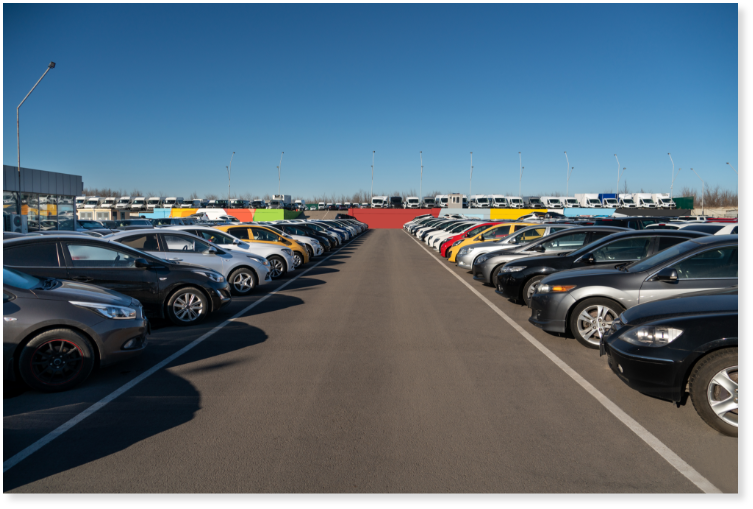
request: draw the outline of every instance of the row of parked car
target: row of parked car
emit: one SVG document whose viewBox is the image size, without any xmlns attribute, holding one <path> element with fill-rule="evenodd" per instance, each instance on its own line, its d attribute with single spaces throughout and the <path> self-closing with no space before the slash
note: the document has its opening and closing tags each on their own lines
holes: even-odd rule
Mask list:
<svg viewBox="0 0 753 509">
<path fill-rule="evenodd" d="M 531 308 L 530 323 L 548 332 L 572 336 L 585 347 L 599 350 L 615 374 L 629 386 L 646 394 L 681 404 L 689 394 L 696 411 L 711 427 L 727 435 L 737 436 L 738 425 L 737 296 L 738 258 L 738 223 L 680 222 L 658 217 L 589 218 L 562 220 L 490 221 L 420 216 L 403 227 L 459 267 L 470 271 L 474 279 L 496 288 L 498 295 Z"/>
<path fill-rule="evenodd" d="M 293 220 L 270 223 L 245 223 L 209 226 L 200 224 L 136 228 L 94 236 L 79 232 L 44 234 L 4 234 L 4 298 L 4 379 L 18 380 L 41 391 L 59 391 L 71 388 L 85 380 L 96 366 L 102 367 L 140 354 L 146 348 L 151 319 L 165 319 L 179 326 L 191 326 L 217 312 L 233 298 L 247 296 L 259 287 L 298 270 L 314 259 L 346 243 L 366 230 L 369 226 L 354 219 Z"/>
</svg>

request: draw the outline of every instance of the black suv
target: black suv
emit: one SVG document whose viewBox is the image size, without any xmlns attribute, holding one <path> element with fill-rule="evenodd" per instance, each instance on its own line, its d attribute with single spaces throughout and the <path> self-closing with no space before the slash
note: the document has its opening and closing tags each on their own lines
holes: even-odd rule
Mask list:
<svg viewBox="0 0 753 509">
<path fill-rule="evenodd" d="M 86 236 L 59 235 L 55 236 L 33 236 L 3 240 L 4 265 L 38 278 L 51 278 L 88 283 L 116 291 L 136 299 L 144 306 L 147 315 L 167 317 L 176 325 L 191 325 L 199 322 L 231 300 L 229 287 L 223 276 L 215 271 L 194 265 L 167 261 L 117 243 Z"/>
</svg>

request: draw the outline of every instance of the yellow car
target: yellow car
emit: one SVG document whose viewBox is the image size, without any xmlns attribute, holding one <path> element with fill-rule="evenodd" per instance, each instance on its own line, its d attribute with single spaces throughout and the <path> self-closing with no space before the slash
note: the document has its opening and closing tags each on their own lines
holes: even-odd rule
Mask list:
<svg viewBox="0 0 753 509">
<path fill-rule="evenodd" d="M 309 255 L 307 249 L 302 245 L 293 239 L 284 237 L 267 227 L 262 225 L 250 224 L 252 225 L 229 225 L 213 226 L 218 230 L 223 231 L 239 239 L 249 242 L 259 242 L 275 244 L 292 249 L 295 267 L 298 268 L 302 265 L 309 262 Z"/>
<path fill-rule="evenodd" d="M 521 229 L 539 223 L 518 222 L 513 223 L 503 223 L 496 225 L 490 227 L 472 237 L 464 239 L 460 244 L 452 247 L 451 254 L 447 261 L 454 263 L 458 252 L 464 247 L 483 242 L 487 242 L 499 240 L 516 231 Z"/>
</svg>

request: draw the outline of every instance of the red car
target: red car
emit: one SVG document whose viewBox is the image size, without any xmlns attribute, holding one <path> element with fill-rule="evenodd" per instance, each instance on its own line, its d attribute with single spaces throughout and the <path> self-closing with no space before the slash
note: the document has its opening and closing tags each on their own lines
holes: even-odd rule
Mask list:
<svg viewBox="0 0 753 509">
<path fill-rule="evenodd" d="M 494 222 L 481 223 L 469 230 L 449 238 L 440 245 L 440 254 L 445 258 L 449 257 L 448 250 L 452 245 L 456 241 L 471 237 L 490 227 L 505 221 L 492 221 Z"/>
</svg>

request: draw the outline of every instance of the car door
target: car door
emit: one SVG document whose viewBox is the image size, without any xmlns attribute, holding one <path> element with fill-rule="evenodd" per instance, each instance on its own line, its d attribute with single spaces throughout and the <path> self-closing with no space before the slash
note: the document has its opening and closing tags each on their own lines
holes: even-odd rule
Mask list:
<svg viewBox="0 0 753 509">
<path fill-rule="evenodd" d="M 68 277 L 67 270 L 61 254 L 58 242 L 53 240 L 44 242 L 35 242 L 4 246 L 3 251 L 4 256 L 3 264 L 38 278 L 53 278 L 64 279 Z"/>
<path fill-rule="evenodd" d="M 719 289 L 736 285 L 738 281 L 738 245 L 715 247 L 698 252 L 671 263 L 665 265 L 652 271 L 642 284 L 640 289 L 639 302 L 643 303 L 696 291 Z M 672 281 L 656 281 L 655 276 L 663 268 L 672 268 L 676 270 L 678 278 Z"/>
<path fill-rule="evenodd" d="M 233 255 L 219 250 L 210 244 L 202 240 L 190 235 L 183 235 L 176 233 L 159 233 L 161 244 L 161 252 L 167 260 L 171 260 L 194 264 L 214 270 L 224 275 L 227 275 L 226 265 Z"/>
<path fill-rule="evenodd" d="M 156 275 L 151 271 L 136 267 L 135 261 L 139 258 L 138 252 L 122 249 L 113 244 L 98 243 L 94 244 L 84 241 L 65 240 L 61 244 L 69 279 L 76 281 L 102 286 L 125 294 L 135 298 L 145 303 L 149 300 L 145 297 L 153 296 L 153 287 L 155 283 Z"/>
</svg>

